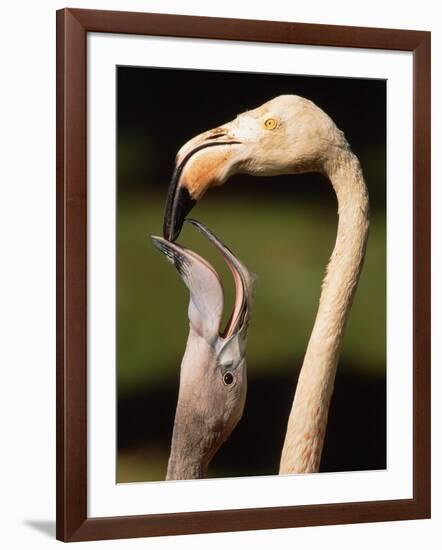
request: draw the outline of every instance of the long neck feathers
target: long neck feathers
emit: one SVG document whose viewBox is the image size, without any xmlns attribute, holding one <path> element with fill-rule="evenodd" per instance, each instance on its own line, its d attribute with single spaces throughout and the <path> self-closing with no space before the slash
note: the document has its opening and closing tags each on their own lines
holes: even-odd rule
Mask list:
<svg viewBox="0 0 442 550">
<path fill-rule="evenodd" d="M 279 474 L 317 472 L 319 468 L 328 415 L 343 334 L 347 317 L 357 285 L 364 258 L 369 225 L 369 203 L 368 194 L 358 160 L 348 147 L 342 147 L 336 156 L 326 164 L 326 171 L 337 196 L 339 220 L 336 243 L 327 267 L 322 289 L 318 311 L 301 370 L 289 419 L 280 465 Z"/>
<path fill-rule="evenodd" d="M 190 325 L 185 352 L 181 363 L 179 391 L 172 438 L 171 447 L 166 476 L 166 480 L 193 479 L 206 477 L 209 460 L 210 449 L 213 445 L 204 428 L 204 415 L 195 415 L 193 403 L 188 399 L 193 397 L 186 388 L 193 383 L 188 378 L 188 372 L 203 365 L 207 367 L 209 360 L 207 353 L 208 349 L 201 338 Z"/>
</svg>

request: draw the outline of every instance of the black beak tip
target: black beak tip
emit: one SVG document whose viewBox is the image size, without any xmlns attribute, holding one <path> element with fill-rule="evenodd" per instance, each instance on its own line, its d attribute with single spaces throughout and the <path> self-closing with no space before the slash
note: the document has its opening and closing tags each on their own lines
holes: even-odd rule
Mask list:
<svg viewBox="0 0 442 550">
<path fill-rule="evenodd" d="M 174 242 L 178 237 L 180 233 L 181 229 L 182 228 L 177 228 L 169 224 L 164 223 L 163 230 L 163 237 L 167 240 L 171 242 Z"/>
<path fill-rule="evenodd" d="M 173 242 L 178 238 L 183 226 L 184 221 L 187 215 L 196 203 L 196 200 L 192 199 L 187 189 L 183 186 L 179 186 L 171 191 L 166 204 L 163 227 L 163 235 L 166 240 Z"/>
</svg>

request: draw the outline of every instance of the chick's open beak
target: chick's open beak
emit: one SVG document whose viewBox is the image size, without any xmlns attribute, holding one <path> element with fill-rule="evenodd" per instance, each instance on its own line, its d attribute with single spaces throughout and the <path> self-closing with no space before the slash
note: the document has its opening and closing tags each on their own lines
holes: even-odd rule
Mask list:
<svg viewBox="0 0 442 550">
<path fill-rule="evenodd" d="M 253 293 L 253 277 L 242 263 L 223 242 L 216 237 L 206 226 L 195 220 L 187 220 L 207 238 L 222 255 L 233 276 L 235 287 L 235 302 L 228 323 L 222 331 L 221 324 L 224 303 L 222 283 L 215 269 L 203 258 L 195 252 L 180 245 L 156 236 L 151 237 L 154 246 L 162 252 L 175 266 L 190 292 L 189 318 L 195 330 L 209 340 L 219 336 L 226 339 L 241 331 L 245 337 L 249 320 Z"/>
<path fill-rule="evenodd" d="M 208 187 L 222 183 L 227 178 L 226 167 L 232 153 L 231 147 L 241 142 L 236 139 L 223 127 L 219 127 L 199 135 L 192 139 L 183 146 L 177 155 L 176 166 L 169 186 L 164 214 L 163 231 L 164 238 L 170 241 L 175 241 L 179 235 L 186 217 L 196 203 L 203 195 Z"/>
</svg>

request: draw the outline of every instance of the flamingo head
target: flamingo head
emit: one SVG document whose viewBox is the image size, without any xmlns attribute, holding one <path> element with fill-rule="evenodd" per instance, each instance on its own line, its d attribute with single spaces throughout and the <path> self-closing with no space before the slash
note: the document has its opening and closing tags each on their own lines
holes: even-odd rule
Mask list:
<svg viewBox="0 0 442 550">
<path fill-rule="evenodd" d="M 169 188 L 164 217 L 163 235 L 166 240 L 173 241 L 177 239 L 181 230 L 185 217 L 210 187 L 224 184 L 229 177 L 237 173 L 244 173 L 258 176 L 268 176 L 311 171 L 325 171 L 325 166 L 335 147 L 345 145 L 345 139 L 329 116 L 311 101 L 297 95 L 281 95 L 252 110 L 244 112 L 231 121 L 220 126 L 197 135 L 182 146 L 177 155 L 175 168 Z"/>
</svg>

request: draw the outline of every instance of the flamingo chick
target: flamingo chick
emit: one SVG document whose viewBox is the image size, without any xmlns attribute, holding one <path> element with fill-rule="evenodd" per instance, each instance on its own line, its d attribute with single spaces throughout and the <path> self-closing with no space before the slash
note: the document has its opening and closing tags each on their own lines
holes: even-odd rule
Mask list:
<svg viewBox="0 0 442 550">
<path fill-rule="evenodd" d="M 246 395 L 246 338 L 252 300 L 252 278 L 247 269 L 211 231 L 200 222 L 188 220 L 220 251 L 233 275 L 236 294 L 234 308 L 226 327 L 221 332 L 221 324 L 223 312 L 223 289 L 219 276 L 209 263 L 193 251 L 159 237 L 152 237 L 153 244 L 173 263 L 188 289 L 190 296 L 188 312 L 189 322 L 189 333 L 185 352 L 181 363 L 179 392 L 166 479 L 171 480 L 200 478 L 207 477 L 208 465 L 222 444 L 229 436 L 242 416 Z"/>
</svg>

